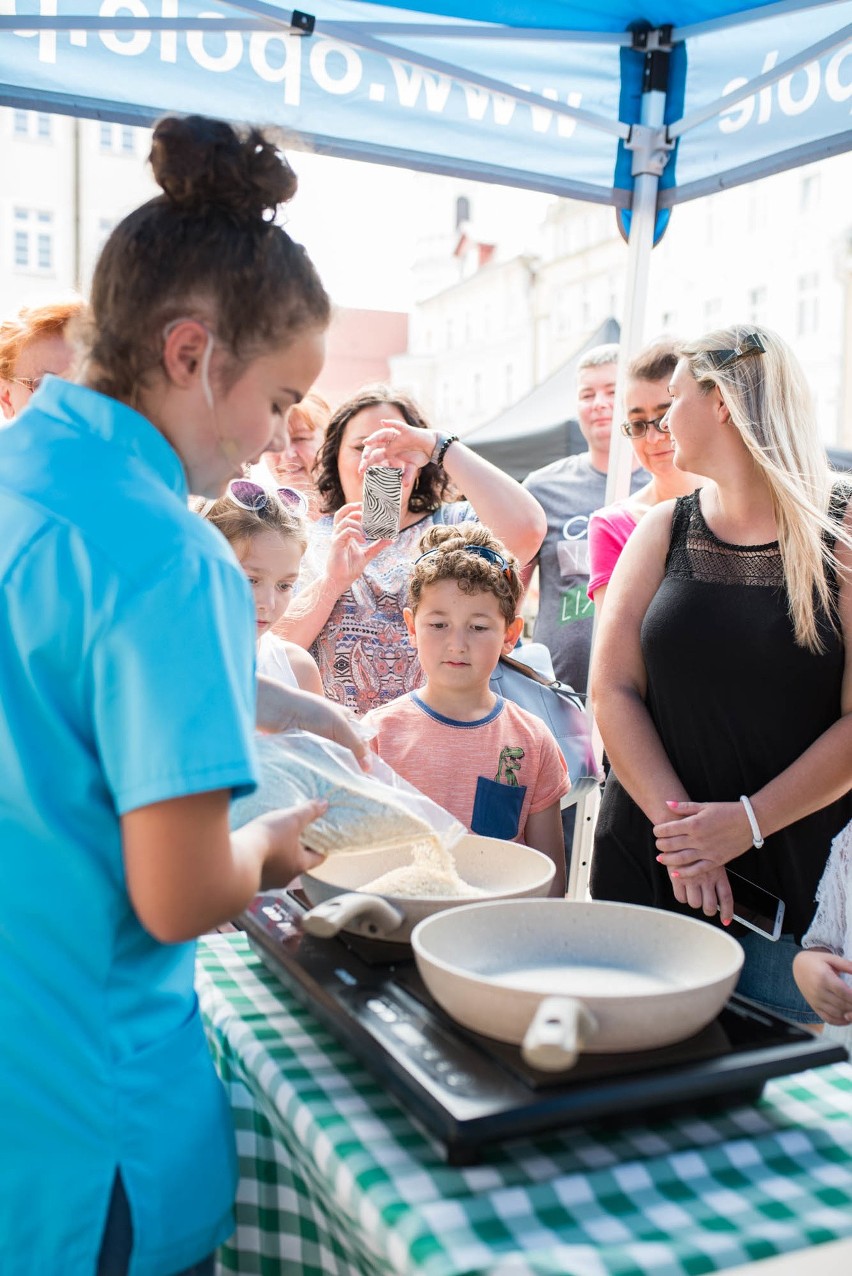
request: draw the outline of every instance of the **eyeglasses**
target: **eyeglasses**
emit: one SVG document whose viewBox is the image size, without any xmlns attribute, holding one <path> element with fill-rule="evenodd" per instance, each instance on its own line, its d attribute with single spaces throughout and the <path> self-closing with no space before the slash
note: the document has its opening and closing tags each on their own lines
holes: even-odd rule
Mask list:
<svg viewBox="0 0 852 1276">
<path fill-rule="evenodd" d="M 460 551 L 480 557 L 500 568 L 502 573 L 507 579 L 511 580 L 513 575 L 512 567 L 502 555 L 488 546 L 472 545 L 457 546 L 449 549 L 444 546 L 438 546 L 427 551 L 414 560 L 415 565 L 424 559 L 440 553 Z"/>
<path fill-rule="evenodd" d="M 267 506 L 270 494 L 267 489 L 251 480 L 239 479 L 230 482 L 228 486 L 228 497 L 241 508 L 258 512 Z M 280 487 L 275 490 L 278 497 L 284 505 L 303 514 L 308 513 L 308 503 L 302 492 L 290 487 Z"/>
<path fill-rule="evenodd" d="M 34 393 L 42 384 L 44 380 L 44 375 L 33 378 L 21 377 L 12 378 L 13 382 L 24 386 L 30 393 Z"/>
<path fill-rule="evenodd" d="M 623 434 L 629 438 L 643 438 L 651 427 L 660 434 L 666 434 L 670 433 L 669 426 L 665 422 L 665 414 L 660 417 L 648 420 L 641 419 L 624 421 L 620 427 Z"/>
</svg>

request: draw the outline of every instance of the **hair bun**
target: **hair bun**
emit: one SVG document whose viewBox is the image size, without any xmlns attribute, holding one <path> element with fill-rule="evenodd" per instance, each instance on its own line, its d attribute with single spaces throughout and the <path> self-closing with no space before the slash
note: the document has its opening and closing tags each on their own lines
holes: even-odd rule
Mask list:
<svg viewBox="0 0 852 1276">
<path fill-rule="evenodd" d="M 240 133 L 226 122 L 194 115 L 186 117 L 168 116 L 160 120 L 154 128 L 150 161 L 154 176 L 169 201 L 176 207 L 191 213 L 203 214 L 215 208 L 229 213 L 238 221 L 271 220 L 278 206 L 292 198 L 297 186 L 296 175 L 275 145 L 256 127 Z"/>
</svg>

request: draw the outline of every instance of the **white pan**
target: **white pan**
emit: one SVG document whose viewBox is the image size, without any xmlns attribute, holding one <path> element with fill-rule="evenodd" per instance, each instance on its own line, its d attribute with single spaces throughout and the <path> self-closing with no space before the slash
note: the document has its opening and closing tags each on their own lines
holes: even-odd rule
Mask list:
<svg viewBox="0 0 852 1276">
<path fill-rule="evenodd" d="M 415 924 L 439 911 L 458 908 L 470 903 L 469 899 L 440 897 L 412 898 L 364 893 L 360 888 L 387 872 L 411 863 L 411 852 L 406 847 L 389 850 L 329 856 L 317 869 L 301 874 L 301 885 L 313 907 L 303 918 L 304 929 L 315 936 L 330 937 L 343 930 L 371 938 L 406 943 Z M 452 849 L 459 875 L 471 885 L 487 891 L 491 900 L 547 895 L 556 869 L 551 858 L 522 844 L 467 833 Z"/>
<path fill-rule="evenodd" d="M 414 930 L 411 941 L 419 973 L 438 1004 L 461 1025 L 497 1040 L 520 1045 L 526 1062 L 544 1071 L 561 1071 L 572 1067 L 580 1051 L 621 1052 L 653 1049 L 677 1042 L 698 1032 L 715 1018 L 734 989 L 743 960 L 743 948 L 729 935 L 697 919 L 637 905 L 537 899 L 527 901 L 479 902 L 425 919 Z"/>
</svg>

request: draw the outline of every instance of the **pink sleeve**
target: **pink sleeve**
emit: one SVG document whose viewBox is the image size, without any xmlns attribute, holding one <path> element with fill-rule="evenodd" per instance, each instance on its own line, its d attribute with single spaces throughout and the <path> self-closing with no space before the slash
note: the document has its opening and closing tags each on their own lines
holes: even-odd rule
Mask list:
<svg viewBox="0 0 852 1276">
<path fill-rule="evenodd" d="M 616 504 L 604 508 L 592 514 L 589 522 L 588 535 L 590 574 L 587 590 L 588 597 L 592 600 L 597 589 L 608 584 L 617 561 L 627 540 L 636 527 L 636 520 L 624 505 Z"/>
</svg>

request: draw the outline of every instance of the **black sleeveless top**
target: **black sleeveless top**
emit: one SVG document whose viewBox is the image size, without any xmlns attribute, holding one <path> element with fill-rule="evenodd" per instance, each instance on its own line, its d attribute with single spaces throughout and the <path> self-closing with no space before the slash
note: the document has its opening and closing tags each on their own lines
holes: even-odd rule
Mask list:
<svg viewBox="0 0 852 1276">
<path fill-rule="evenodd" d="M 844 661 L 843 638 L 820 608 L 817 619 L 824 649 L 819 655 L 795 643 L 778 543 L 742 547 L 721 542 L 706 525 L 697 492 L 676 502 L 664 578 L 650 605 L 641 628 L 641 645 L 647 673 L 647 706 L 668 756 L 693 801 L 736 801 L 741 794 L 751 795 L 795 761 L 839 717 Z M 783 898 L 786 906 L 784 929 L 801 936 L 813 917 L 815 894 L 834 836 L 852 817 L 852 792 L 844 798 L 765 839 L 765 845 L 734 860 L 729 867 Z M 642 903 L 697 915 L 674 900 L 667 872 L 658 863 L 650 823 L 610 773 L 598 820 L 590 885 L 593 897 Z M 839 523 L 852 491 L 846 484 L 836 484 L 832 498 L 831 515 Z M 838 582 L 828 580 L 835 599 Z"/>
</svg>

